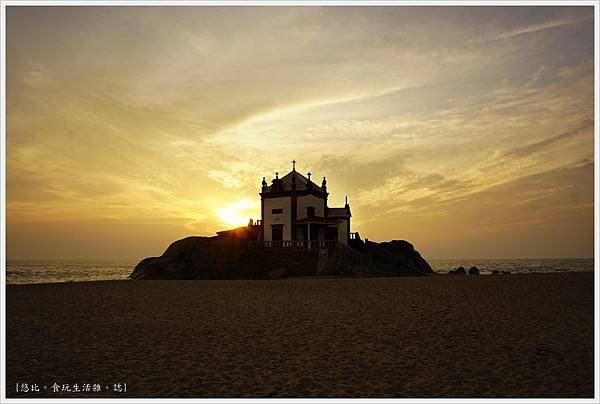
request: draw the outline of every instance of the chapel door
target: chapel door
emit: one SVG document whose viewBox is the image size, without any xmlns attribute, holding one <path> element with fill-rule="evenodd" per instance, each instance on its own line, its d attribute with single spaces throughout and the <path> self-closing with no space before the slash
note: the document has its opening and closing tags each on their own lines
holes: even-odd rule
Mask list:
<svg viewBox="0 0 600 404">
<path fill-rule="evenodd" d="M 283 239 L 283 225 L 272 225 L 272 241 L 282 241 Z"/>
</svg>

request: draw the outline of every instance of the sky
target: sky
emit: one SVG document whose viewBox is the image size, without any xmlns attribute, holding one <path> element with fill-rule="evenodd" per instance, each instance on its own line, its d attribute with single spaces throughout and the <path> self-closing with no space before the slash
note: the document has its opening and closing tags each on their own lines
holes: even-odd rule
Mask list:
<svg viewBox="0 0 600 404">
<path fill-rule="evenodd" d="M 6 49 L 7 259 L 135 259 L 160 255 L 173 240 L 191 235 L 210 235 L 260 217 L 260 186 L 262 179 L 289 172 L 295 158 L 297 171 L 327 178 L 330 206 L 342 206 L 347 194 L 352 211 L 352 230 L 373 241 L 406 239 L 426 258 L 592 257 L 594 233 L 594 24 L 592 7 L 348 7 L 71 7 L 7 6 Z"/>
</svg>

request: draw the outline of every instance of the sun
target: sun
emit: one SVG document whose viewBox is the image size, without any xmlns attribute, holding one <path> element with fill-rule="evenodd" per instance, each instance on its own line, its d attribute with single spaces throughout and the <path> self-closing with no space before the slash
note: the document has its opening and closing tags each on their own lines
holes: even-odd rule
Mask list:
<svg viewBox="0 0 600 404">
<path fill-rule="evenodd" d="M 247 224 L 254 210 L 254 204 L 250 198 L 245 198 L 216 209 L 216 214 L 224 224 L 234 226 L 241 226 Z"/>
</svg>

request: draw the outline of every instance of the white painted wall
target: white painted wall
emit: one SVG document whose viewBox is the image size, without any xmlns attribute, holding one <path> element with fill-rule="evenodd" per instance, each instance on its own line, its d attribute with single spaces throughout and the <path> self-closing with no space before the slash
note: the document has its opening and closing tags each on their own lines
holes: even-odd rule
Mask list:
<svg viewBox="0 0 600 404">
<path fill-rule="evenodd" d="M 348 224 L 347 219 L 345 219 L 338 223 L 338 239 L 341 243 L 346 244 L 347 244 L 348 236 Z"/>
<path fill-rule="evenodd" d="M 324 199 L 310 194 L 303 196 L 297 198 L 297 219 L 299 220 L 307 217 L 306 210 L 307 207 L 311 206 L 315 207 L 315 215 L 317 216 L 324 217 L 324 205 L 325 207 Z"/>
<path fill-rule="evenodd" d="M 268 198 L 264 199 L 264 215 L 263 220 L 264 236 L 264 240 L 268 241 L 272 241 L 271 225 L 276 224 L 284 224 L 283 233 L 283 240 L 291 240 L 291 197 L 281 197 L 279 198 Z M 283 213 L 279 214 L 272 214 L 272 209 L 283 209 Z"/>
</svg>

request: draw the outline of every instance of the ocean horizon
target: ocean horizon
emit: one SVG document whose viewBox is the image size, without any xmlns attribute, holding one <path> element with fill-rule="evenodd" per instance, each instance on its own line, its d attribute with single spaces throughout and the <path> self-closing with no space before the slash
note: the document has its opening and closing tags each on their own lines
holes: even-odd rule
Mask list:
<svg viewBox="0 0 600 404">
<path fill-rule="evenodd" d="M 7 260 L 6 265 L 6 284 L 29 284 L 115 280 L 126 280 L 139 261 L 135 260 Z M 483 275 L 490 274 L 495 270 L 510 272 L 514 274 L 549 273 L 564 272 L 582 272 L 594 270 L 594 258 L 507 258 L 495 259 L 466 258 L 462 259 L 432 259 L 428 261 L 435 272 L 443 274 L 457 267 L 462 266 L 468 269 L 473 266 L 477 267 Z"/>
</svg>

